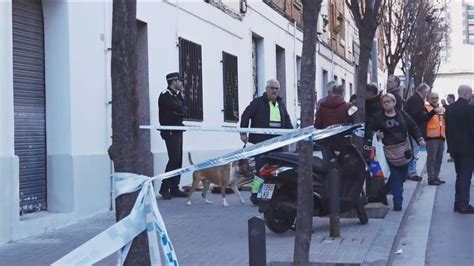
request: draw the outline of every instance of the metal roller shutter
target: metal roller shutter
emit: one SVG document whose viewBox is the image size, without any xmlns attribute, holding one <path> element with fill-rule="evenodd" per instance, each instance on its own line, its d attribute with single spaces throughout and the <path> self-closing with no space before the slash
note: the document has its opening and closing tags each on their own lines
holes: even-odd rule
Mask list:
<svg viewBox="0 0 474 266">
<path fill-rule="evenodd" d="M 19 158 L 20 194 L 20 213 L 27 213 L 46 210 L 46 130 L 44 62 L 44 37 L 42 4 L 40 0 L 13 0 L 12 4 L 13 32 L 13 71 L 15 138 L 15 153 Z"/>
</svg>

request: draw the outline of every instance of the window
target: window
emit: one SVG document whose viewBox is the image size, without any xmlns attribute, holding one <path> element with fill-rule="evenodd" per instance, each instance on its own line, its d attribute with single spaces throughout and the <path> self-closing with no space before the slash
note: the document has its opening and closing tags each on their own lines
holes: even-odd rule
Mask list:
<svg viewBox="0 0 474 266">
<path fill-rule="evenodd" d="M 294 2 L 296 7 L 297 6 L 300 10 L 302 7 L 302 0 L 295 0 Z"/>
<path fill-rule="evenodd" d="M 239 115 L 238 92 L 238 64 L 237 57 L 233 55 L 223 52 L 222 58 L 223 66 L 223 76 L 224 114 L 224 121 L 229 122 L 239 122 Z"/>
<path fill-rule="evenodd" d="M 253 98 L 257 97 L 263 93 L 265 89 L 264 88 L 264 55 L 263 38 L 253 34 L 252 39 L 252 62 L 253 88 Z"/>
<path fill-rule="evenodd" d="M 180 73 L 184 79 L 184 87 L 183 94 L 185 103 L 188 108 L 188 112 L 185 117 L 186 120 L 195 121 L 202 121 L 203 119 L 202 72 L 202 54 L 201 45 L 195 43 L 179 37 L 179 64 Z"/>
<path fill-rule="evenodd" d="M 322 72 L 322 87 L 321 85 L 322 91 L 322 95 L 324 98 L 327 94 L 326 88 L 326 84 L 329 82 L 328 71 L 327 71 L 323 69 Z"/>
<path fill-rule="evenodd" d="M 334 75 L 334 81 L 338 81 L 338 76 L 336 75 Z"/>
<path fill-rule="evenodd" d="M 275 49 L 276 55 L 276 79 L 280 82 L 280 86 L 279 95 L 283 100 L 285 103 L 286 101 L 286 68 L 285 49 L 277 45 L 276 46 L 276 51 Z"/>
</svg>

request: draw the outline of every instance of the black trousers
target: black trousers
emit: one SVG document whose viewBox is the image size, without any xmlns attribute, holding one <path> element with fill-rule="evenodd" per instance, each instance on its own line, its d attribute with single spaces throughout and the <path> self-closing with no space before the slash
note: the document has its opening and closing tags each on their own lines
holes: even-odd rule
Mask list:
<svg viewBox="0 0 474 266">
<path fill-rule="evenodd" d="M 454 155 L 454 161 L 456 174 L 455 193 L 455 206 L 462 208 L 466 207 L 469 204 L 470 196 L 471 179 L 474 172 L 474 156 L 464 156 Z"/>
<path fill-rule="evenodd" d="M 168 155 L 168 162 L 165 171 L 168 172 L 182 167 L 183 142 L 183 133 L 180 131 L 165 131 L 160 134 L 165 141 Z M 161 184 L 160 193 L 164 191 L 169 191 L 173 192 L 179 190 L 180 179 L 181 175 L 177 175 L 167 179 L 164 179 Z"/>
</svg>

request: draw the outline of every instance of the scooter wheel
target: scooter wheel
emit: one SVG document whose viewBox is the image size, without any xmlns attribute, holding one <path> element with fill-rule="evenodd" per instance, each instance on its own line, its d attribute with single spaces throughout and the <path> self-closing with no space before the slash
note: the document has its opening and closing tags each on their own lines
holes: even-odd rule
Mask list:
<svg viewBox="0 0 474 266">
<path fill-rule="evenodd" d="M 257 197 L 257 193 L 252 193 L 250 197 L 250 202 L 251 200 L 252 204 L 257 205 L 259 204 L 259 199 Z"/>
<path fill-rule="evenodd" d="M 295 221 L 295 215 L 287 215 L 280 213 L 278 213 L 276 209 L 272 206 L 270 206 L 264 214 L 264 219 L 267 226 L 272 232 L 277 233 L 284 233 L 290 229 L 293 225 Z"/>
<path fill-rule="evenodd" d="M 368 223 L 369 219 L 363 203 L 364 202 L 360 201 L 359 202 L 357 205 L 356 210 L 360 223 L 363 224 L 363 225 Z"/>
</svg>

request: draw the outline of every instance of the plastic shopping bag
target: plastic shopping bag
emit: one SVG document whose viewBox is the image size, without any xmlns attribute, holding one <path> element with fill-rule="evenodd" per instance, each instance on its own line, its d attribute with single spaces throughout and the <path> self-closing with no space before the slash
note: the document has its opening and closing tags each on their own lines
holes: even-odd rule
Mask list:
<svg viewBox="0 0 474 266">
<path fill-rule="evenodd" d="M 371 173 L 373 177 L 382 177 L 388 178 L 390 175 L 390 169 L 387 162 L 384 152 L 383 147 L 383 143 L 379 140 L 377 138 L 375 133 L 372 139 L 372 158 L 368 161 Z"/>
</svg>

